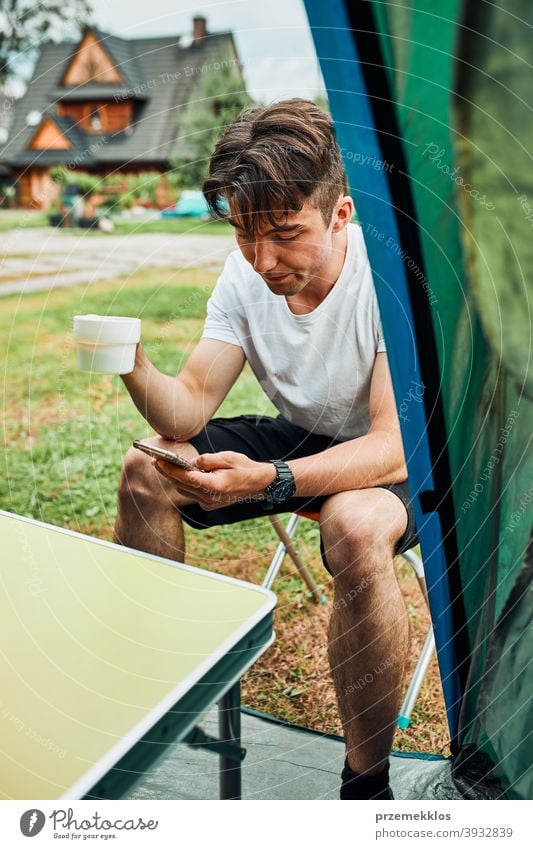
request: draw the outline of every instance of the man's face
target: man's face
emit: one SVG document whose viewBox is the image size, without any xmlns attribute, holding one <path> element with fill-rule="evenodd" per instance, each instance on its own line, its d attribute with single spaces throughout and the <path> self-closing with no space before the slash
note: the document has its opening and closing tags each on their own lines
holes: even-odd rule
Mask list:
<svg viewBox="0 0 533 849">
<path fill-rule="evenodd" d="M 327 266 L 331 259 L 333 249 L 332 240 L 332 223 L 327 227 L 319 209 L 311 206 L 307 199 L 300 211 L 280 216 L 278 225 L 274 228 L 267 218 L 260 222 L 258 229 L 254 234 L 247 233 L 242 228 L 238 213 L 233 207 L 230 200 L 230 223 L 234 225 L 237 242 L 243 255 L 265 282 L 269 289 L 276 295 L 289 296 L 297 294 L 314 278 L 320 278 L 321 270 Z"/>
</svg>

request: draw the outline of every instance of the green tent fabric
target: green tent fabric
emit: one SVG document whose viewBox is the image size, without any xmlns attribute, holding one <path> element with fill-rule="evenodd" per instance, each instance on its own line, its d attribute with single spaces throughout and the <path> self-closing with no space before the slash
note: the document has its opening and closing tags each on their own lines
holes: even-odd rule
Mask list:
<svg viewBox="0 0 533 849">
<path fill-rule="evenodd" d="M 533 201 L 532 163 L 531 158 L 533 93 L 527 59 L 532 60 L 531 35 L 533 8 L 524 0 L 479 9 L 479 4 L 468 3 L 464 13 L 464 28 L 458 41 L 457 96 L 454 106 L 456 160 L 473 190 L 461 193 L 462 240 L 468 280 L 467 305 L 478 319 L 485 346 L 483 361 L 485 375 L 475 406 L 477 417 L 468 476 L 462 474 L 458 497 L 464 551 L 488 571 L 484 603 L 479 604 L 474 572 L 467 596 L 472 610 L 478 605 L 479 615 L 470 620 L 476 627 L 477 662 L 472 668 L 464 709 L 464 740 L 474 742 L 496 758 L 514 793 L 525 789 L 525 775 L 519 776 L 513 768 L 531 749 L 520 716 L 524 707 L 512 682 L 519 671 L 512 662 L 518 657 L 526 658 L 527 627 L 514 635 L 519 645 L 496 670 L 484 653 L 514 586 L 523 586 L 520 571 L 531 528 L 533 513 L 533 482 L 531 472 L 533 373 L 531 367 L 531 312 L 529 304 L 533 266 L 533 214 L 528 221 L 527 196 Z M 493 711 L 513 718 L 499 724 L 490 719 L 491 703 L 487 701 L 480 724 L 479 687 L 492 690 L 497 677 L 502 690 Z M 527 662 L 519 674 L 521 698 L 532 695 Z M 507 612 L 506 621 L 519 613 Z M 473 501 L 481 485 L 478 501 Z"/>
<path fill-rule="evenodd" d="M 484 747 L 490 746 L 493 759 L 500 766 L 500 771 L 507 779 L 513 798 L 531 799 L 531 747 L 530 742 L 533 725 L 533 703 L 531 697 L 531 646 L 529 640 L 531 629 L 531 611 L 533 604 L 533 551 L 530 546 L 528 562 L 524 566 L 509 596 L 500 618 L 490 637 L 487 653 L 485 671 L 478 704 L 480 725 Z"/>
</svg>

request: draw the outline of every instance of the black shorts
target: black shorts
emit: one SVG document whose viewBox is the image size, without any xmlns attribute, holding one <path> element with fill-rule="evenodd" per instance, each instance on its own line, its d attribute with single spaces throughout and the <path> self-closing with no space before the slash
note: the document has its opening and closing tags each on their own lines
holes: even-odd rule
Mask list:
<svg viewBox="0 0 533 849">
<path fill-rule="evenodd" d="M 257 461 L 265 461 L 274 459 L 289 460 L 316 454 L 340 442 L 330 437 L 309 432 L 289 422 L 281 415 L 276 418 L 251 415 L 245 415 L 234 418 L 215 418 L 196 436 L 188 440 L 200 454 L 230 451 L 242 453 Z M 274 505 L 267 502 L 243 502 L 211 511 L 205 511 L 196 503 L 179 509 L 185 523 L 198 530 L 219 525 L 224 525 L 271 514 L 301 511 L 318 512 L 328 496 L 307 498 L 294 497 L 279 505 Z M 400 554 L 418 544 L 414 512 L 411 502 L 408 485 L 406 481 L 400 484 L 384 485 L 380 487 L 389 490 L 399 497 L 406 509 L 408 518 L 406 531 L 396 546 L 396 553 Z"/>
</svg>

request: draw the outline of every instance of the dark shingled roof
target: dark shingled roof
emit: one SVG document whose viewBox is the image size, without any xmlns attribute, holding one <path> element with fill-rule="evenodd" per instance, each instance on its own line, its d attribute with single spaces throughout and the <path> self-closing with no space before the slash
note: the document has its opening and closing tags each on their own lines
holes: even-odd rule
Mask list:
<svg viewBox="0 0 533 849">
<path fill-rule="evenodd" d="M 74 163 L 82 167 L 102 165 L 106 163 L 142 165 L 153 163 L 168 163 L 171 154 L 175 149 L 180 111 L 188 102 L 197 73 L 190 70 L 217 61 L 222 52 L 236 56 L 232 33 L 208 34 L 200 45 L 182 46 L 178 36 L 135 39 L 127 40 L 90 28 L 124 77 L 124 84 L 91 83 L 62 88 L 61 80 L 80 42 L 47 43 L 43 46 L 26 93 L 16 104 L 10 136 L 5 146 L 0 147 L 0 161 L 15 167 Z M 69 121 L 53 114 L 59 100 L 107 99 L 132 99 L 135 103 L 134 117 L 131 129 L 108 135 L 86 133 Z M 35 151 L 27 148 L 38 127 L 26 125 L 26 117 L 31 112 L 41 112 L 43 116 L 50 114 L 74 145 L 70 151 Z"/>
<path fill-rule="evenodd" d="M 82 130 L 79 129 L 75 121 L 71 118 L 67 116 L 58 116 L 50 111 L 46 111 L 43 115 L 43 121 L 45 117 L 51 118 L 54 121 L 61 131 L 76 149 L 79 145 L 85 143 L 85 135 Z"/>
</svg>

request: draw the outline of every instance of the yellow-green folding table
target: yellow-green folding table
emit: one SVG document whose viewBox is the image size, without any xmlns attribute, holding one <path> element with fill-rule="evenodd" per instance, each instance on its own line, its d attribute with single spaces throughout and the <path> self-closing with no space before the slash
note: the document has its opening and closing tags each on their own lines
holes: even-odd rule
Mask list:
<svg viewBox="0 0 533 849">
<path fill-rule="evenodd" d="M 240 739 L 240 677 L 273 641 L 274 594 L 263 588 L 0 511 L 0 799 L 120 798 L 171 743 L 179 740 L 211 749 L 220 755 L 221 798 L 240 798 L 240 764 L 244 754 Z M 196 725 L 203 713 L 218 701 L 220 740 L 205 735 Z"/>
</svg>

